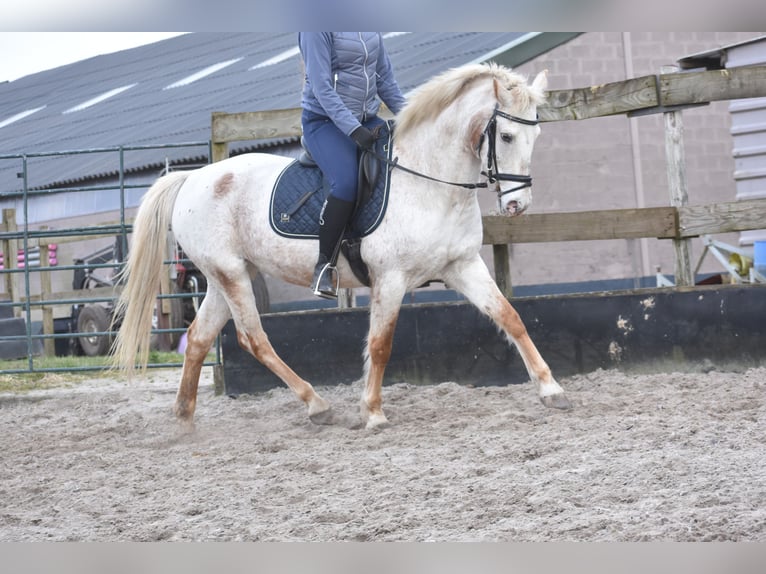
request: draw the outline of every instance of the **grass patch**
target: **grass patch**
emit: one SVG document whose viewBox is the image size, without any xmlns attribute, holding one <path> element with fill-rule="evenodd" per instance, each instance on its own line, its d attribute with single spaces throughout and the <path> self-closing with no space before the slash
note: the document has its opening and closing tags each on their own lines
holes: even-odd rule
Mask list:
<svg viewBox="0 0 766 574">
<path fill-rule="evenodd" d="M 28 359 L 6 360 L 0 360 L 0 392 L 20 392 L 70 386 L 97 376 L 104 376 L 111 367 L 109 356 L 98 357 L 76 356 L 56 356 L 54 357 L 33 357 L 31 371 Z M 183 359 L 182 355 L 172 352 L 151 351 L 148 363 L 160 365 L 181 363 Z M 117 379 L 123 378 L 122 374 L 117 371 L 112 371 L 110 375 Z M 19 373 L 1 373 L 10 370 L 27 371 Z M 216 357 L 211 354 L 207 359 L 213 361 Z"/>
<path fill-rule="evenodd" d="M 59 373 L 27 373 L 23 374 L 6 374 L 0 375 L 0 392 L 22 393 L 34 390 L 41 390 L 67 386 L 75 382 L 72 377 L 66 376 Z"/>
</svg>

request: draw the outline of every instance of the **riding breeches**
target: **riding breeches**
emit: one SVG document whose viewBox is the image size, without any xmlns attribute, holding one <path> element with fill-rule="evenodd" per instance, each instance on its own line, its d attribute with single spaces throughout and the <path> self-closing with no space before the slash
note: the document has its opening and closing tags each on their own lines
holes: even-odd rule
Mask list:
<svg viewBox="0 0 766 574">
<path fill-rule="evenodd" d="M 354 202 L 356 198 L 358 181 L 358 149 L 356 143 L 348 136 L 341 131 L 337 127 L 328 117 L 303 109 L 302 118 L 303 138 L 308 151 L 321 170 L 330 185 L 330 194 L 347 202 Z M 385 121 L 375 116 L 362 125 L 371 130 Z"/>
</svg>

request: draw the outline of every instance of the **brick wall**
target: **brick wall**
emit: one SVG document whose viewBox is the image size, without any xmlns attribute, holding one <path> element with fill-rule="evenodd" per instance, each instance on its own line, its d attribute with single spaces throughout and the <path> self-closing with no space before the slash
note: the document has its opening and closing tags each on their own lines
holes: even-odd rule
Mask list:
<svg viewBox="0 0 766 574">
<path fill-rule="evenodd" d="M 669 205 L 662 116 L 658 114 L 630 120 L 625 116 L 544 124 L 533 159 L 534 199 L 531 212 L 577 211 L 644 206 Z M 671 65 L 684 56 L 753 38 L 759 33 L 673 32 L 629 33 L 611 32 L 589 32 L 517 69 L 531 77 L 542 69 L 549 69 L 549 89 L 578 88 L 658 73 L 662 65 Z M 670 242 L 650 239 L 642 242 L 627 240 L 516 245 L 511 248 L 512 281 L 516 285 L 624 278 L 653 274 L 657 264 L 667 273 L 673 273 L 673 251 Z M 690 204 L 735 200 L 734 166 L 727 102 L 718 102 L 704 107 L 685 110 L 683 116 L 687 176 Z M 708 256 L 702 272 L 717 272 L 723 270 Z M 691 261 L 695 264 L 701 253 L 700 242 L 694 241 Z M 736 235 L 718 238 L 735 244 Z M 485 247 L 485 259 L 492 261 L 490 248 Z M 491 197 L 481 200 L 491 207 Z"/>
</svg>

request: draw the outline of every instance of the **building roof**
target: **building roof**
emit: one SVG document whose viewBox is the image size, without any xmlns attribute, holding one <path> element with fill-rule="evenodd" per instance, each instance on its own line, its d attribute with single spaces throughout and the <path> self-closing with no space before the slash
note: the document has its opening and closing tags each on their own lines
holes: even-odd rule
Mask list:
<svg viewBox="0 0 766 574">
<path fill-rule="evenodd" d="M 754 44 L 760 44 L 766 41 L 766 36 L 760 36 L 748 40 L 689 55 L 678 60 L 680 69 L 695 69 L 702 68 L 710 70 L 726 69 L 730 52 L 735 49 Z"/>
<path fill-rule="evenodd" d="M 93 154 L 38 157 L 42 154 L 127 146 L 132 148 L 186 142 L 207 142 L 210 138 L 211 112 L 258 111 L 299 107 L 302 82 L 302 69 L 295 33 L 189 33 L 144 46 L 96 57 L 0 84 L 0 195 L 17 193 L 23 186 L 19 177 L 21 159 L 12 156 L 29 153 L 28 188 L 60 185 L 113 176 L 119 163 Z M 401 88 L 406 93 L 442 70 L 476 61 L 496 60 L 507 65 L 518 65 L 576 36 L 576 34 L 535 33 L 387 33 L 383 35 Z M 178 148 L 158 152 L 154 149 L 132 149 L 123 159 L 125 171 L 145 169 L 167 159 L 186 162 L 207 157 L 207 149 Z M 245 148 L 285 143 L 274 139 L 267 142 L 231 145 L 233 154 Z"/>
</svg>

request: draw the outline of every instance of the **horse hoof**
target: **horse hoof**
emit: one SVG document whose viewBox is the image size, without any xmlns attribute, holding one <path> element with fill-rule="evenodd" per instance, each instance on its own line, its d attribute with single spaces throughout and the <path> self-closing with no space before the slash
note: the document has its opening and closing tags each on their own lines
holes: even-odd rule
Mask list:
<svg viewBox="0 0 766 574">
<path fill-rule="evenodd" d="M 373 413 L 375 414 L 370 414 L 367 420 L 366 427 L 367 430 L 376 429 L 380 429 L 389 427 L 390 425 L 389 421 L 383 413 Z"/>
<path fill-rule="evenodd" d="M 193 434 L 195 430 L 195 426 L 194 419 L 190 417 L 186 418 L 178 417 L 178 424 L 179 430 L 181 435 L 189 435 Z"/>
<path fill-rule="evenodd" d="M 333 423 L 333 415 L 330 403 L 318 395 L 316 395 L 308 401 L 308 415 L 313 424 L 326 425 Z"/>
<path fill-rule="evenodd" d="M 310 414 L 309 418 L 312 423 L 318 425 L 330 425 L 334 423 L 334 415 L 332 410 L 333 409 L 329 408 L 323 411 Z"/>
<path fill-rule="evenodd" d="M 549 408 L 553 408 L 561 410 L 569 410 L 572 408 L 572 404 L 566 396 L 562 393 L 558 393 L 556 394 L 550 395 L 539 398 L 545 407 Z"/>
</svg>

